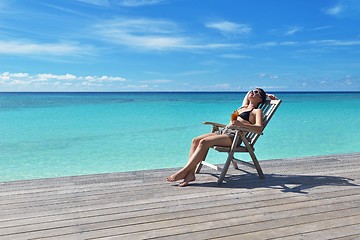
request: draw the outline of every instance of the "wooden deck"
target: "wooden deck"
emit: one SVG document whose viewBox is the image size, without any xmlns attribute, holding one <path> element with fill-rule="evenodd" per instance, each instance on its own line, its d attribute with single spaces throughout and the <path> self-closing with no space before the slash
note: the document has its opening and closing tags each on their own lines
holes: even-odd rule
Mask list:
<svg viewBox="0 0 360 240">
<path fill-rule="evenodd" d="M 360 239 L 360 153 L 353 154 L 265 161 L 261 162 L 265 175 L 265 180 L 260 180 L 252 169 L 244 167 L 244 171 L 230 170 L 225 184 L 218 186 L 212 172 L 205 167 L 197 182 L 186 188 L 181 188 L 165 181 L 165 177 L 175 170 L 169 169 L 83 176 L 0 183 L 0 239 L 122 239 L 238 239 L 343 239 Z"/>
</svg>

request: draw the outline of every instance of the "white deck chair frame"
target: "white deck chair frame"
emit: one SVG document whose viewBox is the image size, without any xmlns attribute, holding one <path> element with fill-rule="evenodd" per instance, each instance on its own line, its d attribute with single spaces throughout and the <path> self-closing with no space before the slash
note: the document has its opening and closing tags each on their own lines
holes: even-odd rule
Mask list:
<svg viewBox="0 0 360 240">
<path fill-rule="evenodd" d="M 239 170 L 237 163 L 239 163 L 256 169 L 258 174 L 261 179 L 264 178 L 264 175 L 260 165 L 256 157 L 254 145 L 260 136 L 271 119 L 278 108 L 282 100 L 268 100 L 258 107 L 263 111 L 263 128 L 261 132 L 251 132 L 247 129 L 242 128 L 238 127 L 233 127 L 236 131 L 234 139 L 231 147 L 214 146 L 213 149 L 219 152 L 227 152 L 228 156 L 223 168 L 203 161 L 199 164 L 197 168 L 196 173 L 200 172 L 203 165 L 205 165 L 216 170 L 220 171 L 221 173 L 218 179 L 218 183 L 221 184 L 225 177 L 231 162 L 232 162 L 235 168 Z M 240 152 L 248 152 L 253 162 L 253 163 L 237 159 L 234 156 L 234 154 Z M 204 122 L 204 124 L 208 124 L 212 125 L 212 132 L 219 131 L 227 125 L 211 122 Z M 241 145 L 239 144 L 241 140 Z"/>
</svg>

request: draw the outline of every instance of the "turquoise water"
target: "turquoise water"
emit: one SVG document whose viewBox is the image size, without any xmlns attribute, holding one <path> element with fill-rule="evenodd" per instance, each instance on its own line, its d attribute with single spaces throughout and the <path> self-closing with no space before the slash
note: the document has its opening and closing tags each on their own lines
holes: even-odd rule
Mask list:
<svg viewBox="0 0 360 240">
<path fill-rule="evenodd" d="M 173 167 L 180 167 L 186 162 L 191 140 L 195 136 L 210 131 L 210 127 L 200 124 L 204 121 L 228 123 L 231 112 L 241 104 L 244 93 L 0 93 L 0 181 L 40 178 L 87 174 Z M 273 119 L 266 128 L 265 133 L 256 144 L 256 152 L 259 160 L 356 152 L 360 152 L 360 110 L 360 92 L 355 93 L 275 93 L 283 102 Z M 224 162 L 225 154 L 210 151 L 208 158 L 211 162 L 220 163 Z M 245 154 L 241 154 L 245 159 L 249 159 Z"/>
</svg>

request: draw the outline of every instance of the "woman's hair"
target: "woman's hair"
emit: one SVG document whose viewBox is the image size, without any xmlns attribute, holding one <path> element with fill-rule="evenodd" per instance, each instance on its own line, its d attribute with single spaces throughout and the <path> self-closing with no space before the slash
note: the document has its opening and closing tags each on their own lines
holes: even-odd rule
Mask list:
<svg viewBox="0 0 360 240">
<path fill-rule="evenodd" d="M 261 104 L 262 103 L 264 103 L 266 101 L 267 97 L 267 95 L 265 91 L 261 88 L 257 88 L 259 87 L 255 88 L 257 89 L 261 92 L 260 93 L 262 100 Z"/>
</svg>

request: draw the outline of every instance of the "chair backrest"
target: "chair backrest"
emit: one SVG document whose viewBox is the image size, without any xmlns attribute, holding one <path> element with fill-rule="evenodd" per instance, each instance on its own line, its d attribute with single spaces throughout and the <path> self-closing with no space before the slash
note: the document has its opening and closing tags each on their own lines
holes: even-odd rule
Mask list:
<svg viewBox="0 0 360 240">
<path fill-rule="evenodd" d="M 282 101 L 283 100 L 279 99 L 277 100 L 268 100 L 263 103 L 259 105 L 259 109 L 261 109 L 263 113 L 263 128 L 262 133 L 278 108 Z M 260 134 L 252 133 L 249 132 L 246 136 L 246 137 L 249 141 L 249 143 L 253 146 L 257 140 L 259 138 Z"/>
</svg>

